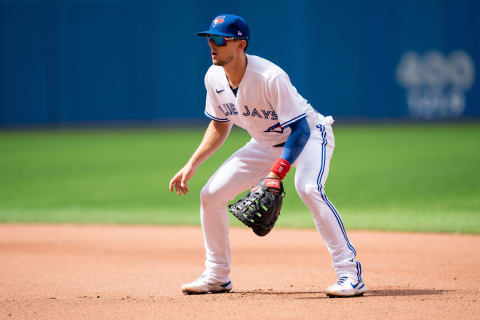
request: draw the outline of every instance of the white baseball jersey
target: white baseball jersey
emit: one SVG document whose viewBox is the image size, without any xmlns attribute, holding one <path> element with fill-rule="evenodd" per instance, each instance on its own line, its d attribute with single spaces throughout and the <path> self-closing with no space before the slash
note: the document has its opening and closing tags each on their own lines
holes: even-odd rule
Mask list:
<svg viewBox="0 0 480 320">
<path fill-rule="evenodd" d="M 288 76 L 280 67 L 265 59 L 251 55 L 247 55 L 247 65 L 245 73 L 235 96 L 231 89 L 223 67 L 212 65 L 205 76 L 205 86 L 207 90 L 205 113 L 211 119 L 223 122 L 231 121 L 236 125 L 248 131 L 254 140 L 261 145 L 272 146 L 286 141 L 290 133 L 290 128 L 285 127 L 298 120 L 316 112 L 307 101 L 297 92 L 296 88 L 292 85 Z"/>
<path fill-rule="evenodd" d="M 270 172 L 272 164 L 281 155 L 283 148 L 274 148 L 275 145 L 285 142 L 292 130 L 286 126 L 307 116 L 310 130 L 310 138 L 295 162 L 295 187 L 302 200 L 311 211 L 314 221 L 332 256 L 332 262 L 338 277 L 347 276 L 361 280 L 361 263 L 355 259 L 356 252 L 348 238 L 339 213 L 326 196 L 324 189 L 335 144 L 332 127 L 333 119 L 319 114 L 300 96 L 284 71 L 274 64 L 257 56 L 247 55 L 248 65 L 235 97 L 222 66 L 211 66 L 205 77 L 205 84 L 207 91 L 205 114 L 210 118 L 217 121 L 232 122 L 250 133 L 253 139 L 229 157 L 211 177 L 200 193 L 201 203 L 201 218 L 206 254 L 204 275 L 213 281 L 224 283 L 230 282 L 230 273 L 231 255 L 229 241 L 229 218 L 226 211 L 227 201 L 232 201 L 239 193 L 256 184 Z"/>
</svg>

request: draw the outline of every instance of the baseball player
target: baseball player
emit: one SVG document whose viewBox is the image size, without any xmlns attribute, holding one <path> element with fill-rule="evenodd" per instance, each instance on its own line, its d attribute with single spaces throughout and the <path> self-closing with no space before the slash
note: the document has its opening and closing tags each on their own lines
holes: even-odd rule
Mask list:
<svg viewBox="0 0 480 320">
<path fill-rule="evenodd" d="M 206 253 L 205 270 L 198 279 L 181 287 L 184 294 L 191 294 L 227 292 L 231 290 L 230 269 L 229 220 L 226 208 L 228 201 L 265 178 L 284 178 L 292 166 L 296 167 L 295 182 L 296 189 L 302 200 L 311 211 L 317 229 L 323 238 L 332 257 L 334 269 L 339 280 L 326 289 L 326 296 L 340 296 L 348 297 L 362 295 L 366 290 L 362 277 L 361 263 L 355 259 L 356 251 L 350 242 L 339 214 L 325 193 L 324 186 L 328 175 L 330 162 L 334 150 L 333 121 L 331 116 L 326 117 L 317 112 L 297 91 L 284 71 L 273 63 L 257 56 L 246 54 L 250 35 L 248 25 L 242 17 L 223 13 L 213 20 L 208 30 L 196 34 L 207 38 L 213 64 L 205 74 L 206 99 L 205 114 L 211 121 L 200 144 L 186 164 L 170 181 L 170 191 L 175 190 L 179 196 L 189 191 L 187 184 L 201 164 L 221 146 L 227 137 L 233 124 L 247 130 L 252 137 L 250 141 L 227 159 L 213 175 L 201 191 L 201 221 Z"/>
</svg>

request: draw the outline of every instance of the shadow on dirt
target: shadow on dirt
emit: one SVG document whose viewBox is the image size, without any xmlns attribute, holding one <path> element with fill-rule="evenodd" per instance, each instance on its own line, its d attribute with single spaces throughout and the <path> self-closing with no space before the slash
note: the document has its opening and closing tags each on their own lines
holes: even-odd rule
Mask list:
<svg viewBox="0 0 480 320">
<path fill-rule="evenodd" d="M 430 289 L 380 289 L 378 290 L 368 290 L 365 296 L 412 296 L 433 295 L 438 295 L 446 293 L 453 290 Z"/>
<path fill-rule="evenodd" d="M 404 296 L 417 296 L 440 295 L 454 290 L 426 289 L 378 289 L 376 290 L 368 290 L 364 296 L 365 297 L 381 297 Z M 230 294 L 243 296 L 260 295 L 284 295 L 299 296 L 297 297 L 292 297 L 295 299 L 327 299 L 323 291 L 269 291 L 256 290 L 254 291 L 240 291 L 230 292 Z M 318 296 L 313 296 L 303 297 L 303 295 L 320 295 Z M 361 298 L 360 296 L 355 298 Z"/>
</svg>

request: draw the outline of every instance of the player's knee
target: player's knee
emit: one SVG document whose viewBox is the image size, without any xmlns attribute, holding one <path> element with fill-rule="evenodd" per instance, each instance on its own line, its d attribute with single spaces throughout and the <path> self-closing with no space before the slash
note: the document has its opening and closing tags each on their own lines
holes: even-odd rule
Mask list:
<svg viewBox="0 0 480 320">
<path fill-rule="evenodd" d="M 315 184 L 296 184 L 296 188 L 297 192 L 302 199 L 306 198 L 313 195 L 313 194 L 318 193 L 318 186 Z"/>
<path fill-rule="evenodd" d="M 218 191 L 214 191 L 207 183 L 207 185 L 203 187 L 200 193 L 200 199 L 202 203 L 208 203 L 213 202 L 220 198 L 219 192 Z"/>
<path fill-rule="evenodd" d="M 212 194 L 207 186 L 204 186 L 201 190 L 200 194 L 200 198 L 201 202 L 205 202 L 209 200 L 210 199 Z"/>
</svg>

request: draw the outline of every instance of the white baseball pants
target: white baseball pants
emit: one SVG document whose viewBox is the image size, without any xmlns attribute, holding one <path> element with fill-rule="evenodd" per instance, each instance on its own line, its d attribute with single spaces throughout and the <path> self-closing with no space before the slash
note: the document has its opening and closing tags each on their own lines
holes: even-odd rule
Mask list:
<svg viewBox="0 0 480 320">
<path fill-rule="evenodd" d="M 229 220 L 227 210 L 227 202 L 233 200 L 238 194 L 255 185 L 268 174 L 273 163 L 281 154 L 283 148 L 266 147 L 260 146 L 253 139 L 228 158 L 209 180 L 200 193 L 201 203 L 201 219 L 204 242 L 206 252 L 205 271 L 209 278 L 222 282 L 229 281 L 231 256 L 229 241 Z M 339 214 L 333 205 L 328 199 L 323 188 L 328 175 L 330 162 L 334 149 L 334 138 L 331 125 L 316 124 L 311 122 L 310 127 L 311 133 L 310 138 L 294 165 L 296 169 L 295 182 L 296 189 L 301 198 L 311 212 L 317 229 L 321 235 L 332 257 L 334 268 L 338 277 L 348 276 L 361 280 L 361 263 L 355 260 L 356 252 L 349 240 Z"/>
</svg>

